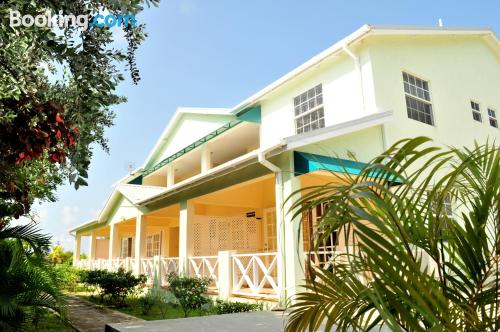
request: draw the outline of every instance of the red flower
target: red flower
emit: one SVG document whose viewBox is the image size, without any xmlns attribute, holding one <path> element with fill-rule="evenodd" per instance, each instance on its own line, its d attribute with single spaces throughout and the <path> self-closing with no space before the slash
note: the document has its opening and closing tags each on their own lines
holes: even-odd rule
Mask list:
<svg viewBox="0 0 500 332">
<path fill-rule="evenodd" d="M 59 138 L 60 140 L 61 136 L 61 132 L 59 129 L 56 134 L 57 138 Z"/>
<path fill-rule="evenodd" d="M 56 116 L 56 122 L 60 123 L 64 123 L 64 120 L 61 118 L 59 113 L 57 113 Z"/>
<path fill-rule="evenodd" d="M 76 126 L 73 130 L 74 133 L 77 134 L 78 134 L 78 132 L 79 128 L 77 127 Z"/>
</svg>

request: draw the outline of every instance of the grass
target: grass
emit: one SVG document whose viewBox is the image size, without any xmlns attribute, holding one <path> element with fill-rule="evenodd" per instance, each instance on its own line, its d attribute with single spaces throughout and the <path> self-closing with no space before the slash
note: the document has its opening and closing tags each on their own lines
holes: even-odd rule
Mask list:
<svg viewBox="0 0 500 332">
<path fill-rule="evenodd" d="M 70 326 L 66 324 L 60 319 L 58 315 L 48 310 L 43 310 L 41 314 L 40 320 L 39 320 L 37 325 L 31 324 L 26 324 L 22 331 L 35 332 L 73 332 L 77 331 Z"/>
<path fill-rule="evenodd" d="M 163 317 L 159 306 L 153 306 L 149 312 L 145 315 L 142 311 L 142 307 L 137 297 L 128 297 L 125 301 L 125 306 L 121 307 L 117 307 L 105 301 L 105 303 L 101 304 L 98 297 L 90 295 L 83 295 L 79 294 L 78 296 L 82 298 L 98 305 L 102 305 L 106 307 L 139 318 L 146 320 L 156 320 L 167 319 L 184 318 L 184 313 L 180 307 L 170 305 L 168 306 L 164 316 Z M 201 309 L 199 310 L 194 310 L 189 313 L 189 317 L 213 315 L 215 313 Z"/>
</svg>

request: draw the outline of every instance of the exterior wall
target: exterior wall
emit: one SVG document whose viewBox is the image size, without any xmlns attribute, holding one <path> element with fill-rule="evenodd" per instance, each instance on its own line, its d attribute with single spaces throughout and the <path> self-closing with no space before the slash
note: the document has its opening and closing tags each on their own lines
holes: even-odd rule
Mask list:
<svg viewBox="0 0 500 332">
<path fill-rule="evenodd" d="M 500 114 L 500 95 L 498 91 L 500 84 L 500 60 L 481 38 L 464 36 L 458 37 L 415 37 L 402 36 L 400 37 L 381 37 L 369 39 L 369 48 L 372 61 L 377 108 L 382 111 L 392 110 L 394 114 L 394 121 L 386 125 L 388 145 L 402 138 L 421 135 L 433 138 L 438 144 L 460 146 L 472 146 L 474 139 L 484 143 L 488 136 L 492 139 L 500 139 L 500 130 L 489 125 L 487 114 L 487 106 L 497 110 L 497 119 Z M 435 122 L 435 127 L 408 118 L 406 108 L 402 71 L 405 71 L 429 82 Z M 482 124 L 473 120 L 470 104 L 472 100 L 480 103 L 483 120 Z"/>
<path fill-rule="evenodd" d="M 329 126 L 358 118 L 376 111 L 371 76 L 371 66 L 368 52 L 363 48 L 354 51 L 359 52 L 363 79 L 364 95 L 364 103 L 362 97 L 359 73 L 352 58 L 343 53 L 329 58 L 303 74 L 298 78 L 270 95 L 261 103 L 262 116 L 261 135 L 261 147 L 266 147 L 276 144 L 282 139 L 295 134 L 294 111 L 293 98 L 322 82 L 323 88 L 323 101 L 325 113 L 325 126 Z"/>
<path fill-rule="evenodd" d="M 96 239 L 96 246 L 95 251 L 96 251 L 95 255 L 96 259 L 108 259 L 109 255 L 109 239 Z"/>
<path fill-rule="evenodd" d="M 190 144 L 212 132 L 233 119 L 231 116 L 215 115 L 193 114 L 187 114 L 183 115 L 176 129 L 171 134 L 168 140 L 162 148 L 162 152 L 157 154 L 159 156 L 150 163 L 152 165 L 166 158 L 184 148 Z"/>
</svg>

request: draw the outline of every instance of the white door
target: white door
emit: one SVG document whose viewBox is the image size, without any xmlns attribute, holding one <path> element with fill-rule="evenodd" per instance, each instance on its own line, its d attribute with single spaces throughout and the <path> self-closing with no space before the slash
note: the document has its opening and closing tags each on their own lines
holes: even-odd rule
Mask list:
<svg viewBox="0 0 500 332">
<path fill-rule="evenodd" d="M 264 209 L 264 250 L 270 252 L 275 252 L 277 249 L 277 243 L 276 220 L 276 209 L 274 208 Z"/>
</svg>

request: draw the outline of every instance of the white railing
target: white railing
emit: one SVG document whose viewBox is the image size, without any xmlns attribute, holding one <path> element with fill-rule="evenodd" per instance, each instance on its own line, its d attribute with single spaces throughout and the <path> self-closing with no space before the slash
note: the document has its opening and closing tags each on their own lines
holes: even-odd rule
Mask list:
<svg viewBox="0 0 500 332">
<path fill-rule="evenodd" d="M 147 278 L 147 284 L 153 284 L 154 278 L 154 263 L 153 258 L 142 258 L 144 259 L 140 259 L 140 274 L 144 274 Z"/>
<path fill-rule="evenodd" d="M 179 258 L 177 257 L 160 257 L 160 261 L 161 285 L 163 286 L 167 284 L 167 278 L 168 274 L 173 273 L 179 273 Z"/>
<path fill-rule="evenodd" d="M 188 258 L 189 266 L 189 275 L 194 276 L 200 278 L 211 278 L 211 286 L 218 289 L 219 285 L 218 276 L 218 256 L 197 256 Z"/>
<path fill-rule="evenodd" d="M 345 247 L 340 247 L 334 248 L 330 250 L 321 250 L 313 252 L 305 252 L 306 263 L 306 267 L 310 265 L 326 270 L 334 268 L 335 264 L 344 263 L 348 262 L 347 249 L 349 249 L 349 254 L 353 255 L 355 250 L 353 246 L 349 246 L 349 248 Z"/>
<path fill-rule="evenodd" d="M 279 297 L 280 291 L 278 279 L 278 258 L 277 253 L 257 253 L 253 254 L 236 254 L 232 255 L 233 284 L 232 289 L 232 293 L 238 295 L 266 296 L 275 297 Z"/>
<path fill-rule="evenodd" d="M 112 271 L 118 271 L 120 268 L 125 269 L 126 269 L 126 260 L 124 259 L 117 258 L 115 259 L 111 259 L 109 265 L 110 263 L 109 270 Z"/>
</svg>

